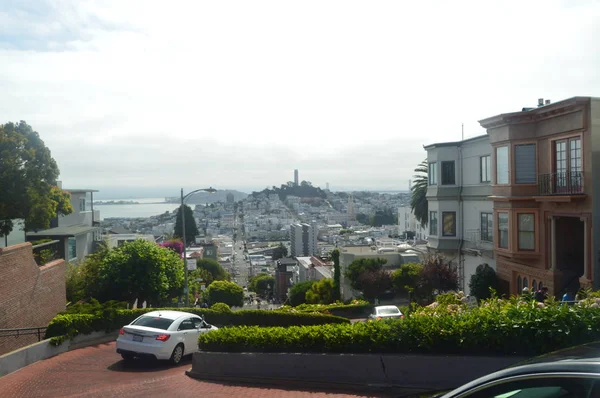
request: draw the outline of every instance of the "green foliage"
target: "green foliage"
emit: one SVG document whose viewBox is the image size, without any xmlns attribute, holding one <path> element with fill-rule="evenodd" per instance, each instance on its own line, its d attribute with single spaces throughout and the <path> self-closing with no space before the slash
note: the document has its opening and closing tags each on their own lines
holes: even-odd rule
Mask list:
<svg viewBox="0 0 600 398">
<path fill-rule="evenodd" d="M 477 299 L 482 300 L 491 297 L 491 293 L 490 289 L 497 290 L 498 288 L 498 279 L 495 270 L 487 264 L 481 264 L 476 268 L 476 272 L 471 277 L 469 284 L 470 291 Z"/>
<path fill-rule="evenodd" d="M 230 307 L 226 304 L 221 302 L 219 302 L 214 304 L 209 308 L 212 310 L 217 312 L 221 312 L 228 313 L 232 312 Z"/>
<path fill-rule="evenodd" d="M 411 208 L 415 216 L 416 220 L 420 222 L 425 228 L 428 223 L 428 202 L 426 198 L 428 183 L 428 163 L 426 158 L 424 161 L 420 163 L 414 171 L 418 174 L 413 175 L 413 180 L 411 188 L 411 203 L 410 201 Z"/>
<path fill-rule="evenodd" d="M 361 282 L 361 275 L 366 272 L 378 271 L 383 269 L 383 265 L 387 263 L 387 260 L 384 258 L 362 258 L 352 262 L 348 267 L 346 271 L 346 276 L 349 280 L 351 287 L 356 290 L 361 291 L 363 290 L 363 286 Z"/>
<path fill-rule="evenodd" d="M 456 268 L 452 268 L 444 261 L 443 257 L 436 255 L 431 255 L 423 261 L 423 269 L 417 285 L 417 293 L 422 297 L 430 299 L 433 295 L 434 291 L 443 292 L 456 290 L 458 286 L 458 280 Z"/>
<path fill-rule="evenodd" d="M 211 278 L 210 282 L 220 280 L 224 280 L 228 281 L 230 279 L 230 275 L 225 270 L 217 261 L 209 258 L 204 258 L 200 259 L 197 259 L 197 270 L 204 270 L 209 273 Z"/>
<path fill-rule="evenodd" d="M 333 266 L 334 270 L 333 285 L 333 301 L 337 301 L 341 299 L 341 269 L 339 260 L 340 256 L 340 252 L 338 249 L 334 249 L 331 253 L 331 257 L 334 264 Z"/>
<path fill-rule="evenodd" d="M 266 292 L 266 297 L 272 294 L 275 283 L 275 278 L 267 274 L 261 273 L 251 278 L 248 287 L 249 291 L 256 292 L 259 296 L 264 297 Z"/>
<path fill-rule="evenodd" d="M 195 242 L 195 238 L 199 233 L 195 220 L 192 209 L 188 205 L 184 205 L 185 229 L 186 241 L 187 247 Z M 176 220 L 174 228 L 174 237 L 183 239 L 183 229 L 181 215 L 181 206 L 177 210 Z"/>
<path fill-rule="evenodd" d="M 0 236 L 4 236 L 11 232 L 13 228 L 12 219 L 25 219 L 25 230 L 43 229 L 48 228 L 52 219 L 58 215 L 67 215 L 73 211 L 70 201 L 70 195 L 55 186 L 59 173 L 57 165 L 50 152 L 36 131 L 25 122 L 7 123 L 0 126 L 0 186 L 2 190 L 0 197 Z"/>
<path fill-rule="evenodd" d="M 137 299 L 139 303 L 146 301 L 154 305 L 159 305 L 180 294 L 183 280 L 183 263 L 178 254 L 169 249 L 161 247 L 154 243 L 143 240 L 137 240 L 109 250 L 105 248 L 86 259 L 85 266 L 83 273 L 86 297 L 95 297 L 102 301 L 112 300 L 125 301 L 132 303 Z"/>
<path fill-rule="evenodd" d="M 421 276 L 423 269 L 423 265 L 416 263 L 409 263 L 401 265 L 401 267 L 392 273 L 392 282 L 395 288 L 400 291 L 411 293 L 415 290 Z"/>
<path fill-rule="evenodd" d="M 306 293 L 312 286 L 316 281 L 307 281 L 298 283 L 292 286 L 289 292 L 288 296 L 288 300 L 289 305 L 294 306 L 298 306 L 298 305 L 306 303 Z"/>
<path fill-rule="evenodd" d="M 367 301 L 361 300 L 353 300 L 348 304 L 344 304 L 340 302 L 336 302 L 331 304 L 301 304 L 295 307 L 285 305 L 277 309 L 277 311 L 297 313 L 316 313 L 329 314 L 342 317 L 353 318 L 365 317 L 373 310 L 373 305 Z"/>
<path fill-rule="evenodd" d="M 238 307 L 242 307 L 243 305 L 244 293 L 242 288 L 235 283 L 226 281 L 215 281 L 207 288 L 206 295 L 209 305 L 212 305 L 216 303 L 224 303 L 231 307 L 235 306 Z"/>
<path fill-rule="evenodd" d="M 248 326 L 222 329 L 213 333 L 202 335 L 199 340 L 200 348 L 205 351 L 258 352 L 331 352 L 354 353 L 415 353 L 453 355 L 536 355 L 600 339 L 600 299 L 592 298 L 579 305 L 567 306 L 552 300 L 545 304 L 515 299 L 508 300 L 490 299 L 483 302 L 481 306 L 469 309 L 460 296 L 443 294 L 439 301 L 427 307 L 416 307 L 409 317 L 399 320 L 334 325 L 262 328 Z"/>
<path fill-rule="evenodd" d="M 324 278 L 313 284 L 309 290 L 305 293 L 306 302 L 312 304 L 330 304 L 334 302 L 333 298 L 334 292 L 334 284 L 333 279 L 329 278 Z"/>
<path fill-rule="evenodd" d="M 283 202 L 287 196 L 295 196 L 303 198 L 314 198 L 318 197 L 326 199 L 327 195 L 321 188 L 313 187 L 311 182 L 303 181 L 297 186 L 291 181 L 286 184 L 282 184 L 280 188 L 273 186 L 272 189 L 266 188 L 262 191 L 258 192 L 253 192 L 250 196 L 257 197 L 261 194 L 277 194 Z"/>
<path fill-rule="evenodd" d="M 272 256 L 272 260 L 277 260 L 284 257 L 287 257 L 288 253 L 287 247 L 282 244 L 284 243 L 280 243 L 273 251 Z"/>
<path fill-rule="evenodd" d="M 52 249 L 43 249 L 38 252 L 33 254 L 37 264 L 41 266 L 46 264 L 52 261 L 56 258 L 56 251 Z"/>
<path fill-rule="evenodd" d="M 302 325 L 318 325 L 330 323 L 349 323 L 349 319 L 322 314 L 291 313 L 263 310 L 244 310 L 232 312 L 223 312 L 210 309 L 192 308 L 185 308 L 184 311 L 202 316 L 209 323 L 221 327 L 248 325 L 263 327 L 280 326 L 284 327 Z M 89 334 L 95 331 L 101 331 L 112 332 L 130 323 L 142 314 L 156 310 L 155 308 L 129 310 L 117 309 L 92 313 L 63 313 L 56 316 L 47 327 L 45 338 L 59 338 L 57 339 L 72 338 L 80 334 Z M 181 311 L 181 308 L 164 308 L 164 310 L 174 310 Z"/>
<path fill-rule="evenodd" d="M 382 210 L 376 210 L 374 214 L 368 215 L 361 213 L 357 214 L 356 217 L 357 221 L 363 224 L 378 227 L 385 225 L 396 225 L 398 221 L 397 219 L 397 215 L 394 215 L 392 209 L 386 208 Z"/>
</svg>

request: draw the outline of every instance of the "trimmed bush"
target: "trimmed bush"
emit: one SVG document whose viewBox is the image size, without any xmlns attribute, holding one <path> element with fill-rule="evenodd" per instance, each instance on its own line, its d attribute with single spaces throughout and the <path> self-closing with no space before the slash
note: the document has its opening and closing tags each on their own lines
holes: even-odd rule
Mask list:
<svg viewBox="0 0 600 398">
<path fill-rule="evenodd" d="M 343 304 L 340 302 L 325 305 L 323 304 L 302 304 L 295 307 L 287 306 L 280 307 L 278 311 L 297 313 L 316 313 L 329 314 L 349 318 L 354 318 L 366 316 L 372 311 L 373 305 L 367 301 L 361 300 L 355 300 L 348 304 Z"/>
<path fill-rule="evenodd" d="M 493 298 L 486 301 L 479 307 L 471 309 L 465 304 L 441 304 L 437 302 L 430 306 L 417 309 L 406 319 L 350 324 L 336 324 L 309 326 L 261 328 L 249 326 L 223 329 L 203 335 L 199 339 L 200 348 L 205 351 L 254 352 L 323 352 L 346 353 L 413 353 L 479 355 L 536 355 L 600 339 L 600 299 L 590 299 L 579 305 L 567 306 L 551 300 L 545 304 L 529 301 L 521 301 L 516 298 L 506 301 Z"/>
<path fill-rule="evenodd" d="M 232 312 L 230 307 L 227 304 L 223 303 L 214 303 L 210 308 L 211 310 L 219 312 L 228 313 Z"/>
<path fill-rule="evenodd" d="M 348 319 L 324 314 L 290 313 L 277 311 L 257 310 L 246 310 L 231 312 L 216 311 L 212 309 L 192 308 L 181 309 L 177 308 L 166 308 L 162 310 L 174 310 L 183 311 L 203 316 L 207 322 L 220 327 L 251 325 L 262 327 L 276 326 L 319 325 L 330 323 L 349 323 Z M 79 334 L 87 334 L 97 331 L 103 331 L 110 332 L 130 323 L 140 315 L 158 309 L 152 308 L 125 310 L 117 310 L 113 309 L 92 314 L 59 314 L 51 321 L 47 328 L 45 338 L 64 336 L 71 338 Z"/>
</svg>

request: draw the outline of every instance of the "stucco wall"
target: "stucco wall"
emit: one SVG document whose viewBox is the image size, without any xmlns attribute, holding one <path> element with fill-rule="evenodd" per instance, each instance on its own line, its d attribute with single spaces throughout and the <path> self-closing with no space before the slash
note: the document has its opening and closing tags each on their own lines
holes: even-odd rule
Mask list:
<svg viewBox="0 0 600 398">
<path fill-rule="evenodd" d="M 31 243 L 23 243 L 0 249 L 0 329 L 36 327 L 47 326 L 50 321 L 57 313 L 65 310 L 66 306 L 65 273 L 66 268 L 64 260 L 57 260 L 39 268 L 33 257 Z M 38 341 L 36 336 L 21 336 L 19 337 L 0 337 L 0 355 Z"/>
</svg>

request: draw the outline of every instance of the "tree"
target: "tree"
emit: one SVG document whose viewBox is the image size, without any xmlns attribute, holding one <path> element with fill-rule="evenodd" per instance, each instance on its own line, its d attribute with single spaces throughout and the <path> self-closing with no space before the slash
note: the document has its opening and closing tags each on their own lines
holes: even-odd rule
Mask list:
<svg viewBox="0 0 600 398">
<path fill-rule="evenodd" d="M 331 253 L 331 257 L 333 261 L 334 265 L 333 290 L 333 302 L 341 300 L 341 271 L 339 259 L 340 257 L 340 252 L 338 249 L 334 249 Z"/>
<path fill-rule="evenodd" d="M 364 297 L 370 300 L 376 299 L 380 296 L 387 290 L 391 289 L 392 285 L 392 281 L 390 273 L 382 268 L 381 269 L 365 271 L 359 275 L 359 280 Z"/>
<path fill-rule="evenodd" d="M 256 293 L 260 296 L 264 297 L 268 297 L 272 295 L 275 282 L 275 278 L 267 274 L 261 273 L 251 278 L 248 286 L 248 290 Z"/>
<path fill-rule="evenodd" d="M 413 184 L 411 188 L 411 208 L 417 221 L 419 221 L 425 228 L 428 223 L 428 203 L 426 198 L 428 183 L 428 163 L 426 158 L 424 161 L 420 163 L 414 171 L 418 174 L 413 175 Z"/>
<path fill-rule="evenodd" d="M 477 266 L 475 274 L 472 275 L 469 284 L 470 292 L 479 300 L 490 298 L 491 294 L 490 288 L 498 291 L 498 279 L 495 270 L 487 264 L 485 263 Z"/>
<path fill-rule="evenodd" d="M 223 281 L 213 281 L 208 288 L 206 294 L 210 306 L 216 303 L 225 303 L 231 307 L 235 306 L 239 307 L 243 306 L 244 293 L 242 288 L 233 282 Z"/>
<path fill-rule="evenodd" d="M 360 278 L 361 274 L 371 271 L 377 271 L 383 269 L 383 265 L 387 263 L 387 260 L 384 258 L 362 258 L 352 262 L 349 266 L 345 274 L 349 281 L 352 288 L 359 291 L 363 291 L 363 286 Z"/>
<path fill-rule="evenodd" d="M 289 305 L 294 306 L 298 306 L 298 305 L 306 303 L 306 293 L 312 286 L 317 281 L 312 280 L 308 281 L 302 282 L 296 284 L 292 286 L 289 292 L 288 299 Z"/>
<path fill-rule="evenodd" d="M 423 270 L 417 286 L 417 293 L 423 297 L 431 299 L 434 291 L 442 292 L 456 290 L 458 286 L 457 270 L 445 263 L 443 258 L 438 255 L 430 255 L 423 263 Z"/>
<path fill-rule="evenodd" d="M 272 256 L 272 260 L 277 260 L 284 257 L 287 257 L 288 253 L 287 247 L 282 244 L 284 243 L 280 243 L 273 251 Z"/>
<path fill-rule="evenodd" d="M 207 259 L 201 258 L 203 259 L 197 259 L 196 264 L 197 262 L 197 269 L 202 269 L 207 271 L 211 276 L 213 281 L 222 280 L 229 280 L 230 276 L 228 272 L 216 261 L 212 259 L 206 258 Z"/>
<path fill-rule="evenodd" d="M 306 302 L 312 304 L 330 304 L 334 302 L 333 296 L 334 284 L 333 279 L 329 278 L 324 278 L 313 284 L 309 290 L 305 294 Z"/>
<path fill-rule="evenodd" d="M 49 150 L 36 132 L 26 122 L 22 121 L 17 124 L 9 123 L 0 126 L 0 236 L 4 236 L 10 233 L 13 228 L 12 219 L 25 219 L 25 230 L 45 229 L 50 226 L 50 221 L 58 215 L 67 215 L 73 211 L 69 194 L 56 187 L 59 169 Z"/>
<path fill-rule="evenodd" d="M 199 233 L 192 210 L 189 206 L 185 205 L 183 206 L 184 210 L 185 224 L 186 245 L 188 246 L 195 243 L 195 238 Z M 174 236 L 178 238 L 183 238 L 183 230 L 181 220 L 181 205 L 178 209 L 176 219 L 174 230 Z"/>
<path fill-rule="evenodd" d="M 409 263 L 401 265 L 401 267 L 392 273 L 392 282 L 394 286 L 398 291 L 402 292 L 406 292 L 410 294 L 414 292 L 418 284 L 421 277 L 421 273 L 423 272 L 423 265 L 416 263 Z"/>
<path fill-rule="evenodd" d="M 184 273 L 182 260 L 177 253 L 169 249 L 161 247 L 154 243 L 140 239 L 112 249 L 103 249 L 86 260 L 87 269 L 84 275 L 91 278 L 86 283 L 88 296 L 97 298 L 101 302 L 111 300 L 134 302 L 138 298 L 138 303 L 147 302 L 155 306 L 164 304 L 181 293 Z"/>
</svg>

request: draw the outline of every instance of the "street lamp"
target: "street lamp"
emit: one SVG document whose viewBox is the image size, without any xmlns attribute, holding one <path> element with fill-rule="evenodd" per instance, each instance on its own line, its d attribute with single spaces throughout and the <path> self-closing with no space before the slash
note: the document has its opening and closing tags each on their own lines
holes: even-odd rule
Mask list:
<svg viewBox="0 0 600 398">
<path fill-rule="evenodd" d="M 199 189 L 190 192 L 184 196 L 183 189 L 181 187 L 181 202 L 180 209 L 182 229 L 183 247 L 184 271 L 184 277 L 185 275 L 184 282 L 185 308 L 189 307 L 189 299 L 188 278 L 187 255 L 186 246 L 187 248 L 186 234 L 185 221 L 184 210 L 185 200 L 195 193 L 203 191 L 210 193 L 215 193 L 217 190 L 211 187 L 207 188 Z"/>
</svg>

